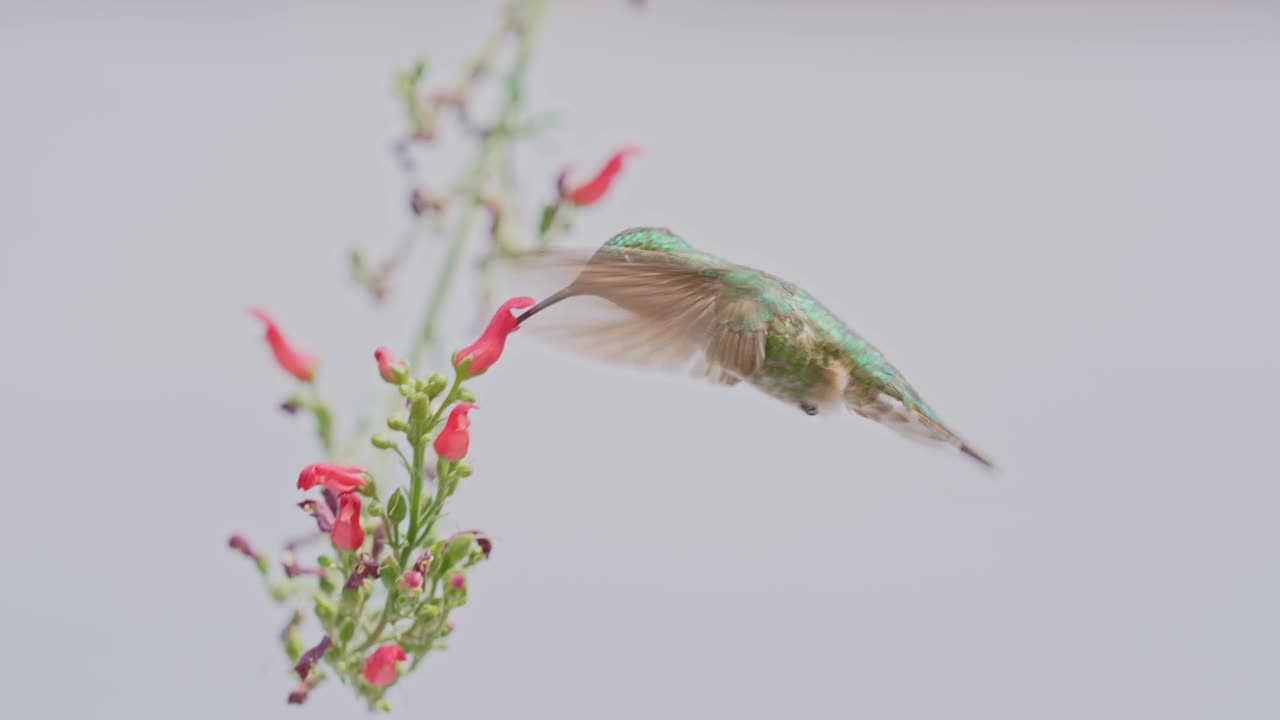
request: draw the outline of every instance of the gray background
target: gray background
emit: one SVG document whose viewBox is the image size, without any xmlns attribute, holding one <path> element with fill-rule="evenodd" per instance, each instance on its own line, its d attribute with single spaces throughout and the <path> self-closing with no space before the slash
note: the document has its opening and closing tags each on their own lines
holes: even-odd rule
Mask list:
<svg viewBox="0 0 1280 720">
<path fill-rule="evenodd" d="M 654 2 L 642 13 L 619 2 L 564 2 L 552 10 L 531 80 L 533 109 L 562 112 L 563 125 L 518 156 L 530 204 L 545 198 L 561 165 L 588 170 L 619 143 L 646 147 L 605 203 L 580 218 L 573 241 L 592 246 L 627 225 L 668 224 L 707 249 L 799 281 L 882 347 L 951 423 L 1006 468 L 993 479 L 953 454 L 920 448 L 858 418 L 810 419 L 759 394 L 592 364 L 517 335 L 498 369 L 475 383 L 474 476 L 458 495 L 453 522 L 489 529 L 497 543 L 493 561 L 478 571 L 452 647 L 390 696 L 411 717 L 1266 718 L 1280 717 L 1275 440 L 1277 183 L 1280 179 L 1280 16 L 1264 3 L 1108 3 L 963 10 L 949 4 Z M 369 357 L 375 345 L 405 346 L 441 246 L 420 253 L 393 303 L 379 310 L 343 281 L 345 249 L 386 250 L 406 224 L 403 182 L 387 150 L 402 121 L 389 93 L 391 72 L 427 50 L 441 78 L 453 76 L 492 21 L 495 3 L 174 4 L 5 4 L 0 19 L 0 411 L 4 450 L 0 677 L 7 717 L 354 717 L 364 712 L 344 689 L 324 688 L 301 713 L 282 704 L 291 684 L 274 637 L 286 613 L 266 601 L 249 566 L 223 544 L 238 529 L 269 550 L 307 525 L 294 509 L 296 469 L 316 457 L 307 425 L 272 410 L 291 384 L 271 363 L 245 305 L 271 308 L 297 342 L 323 355 L 322 386 L 351 414 L 381 392 Z M 448 329 L 452 347 L 472 337 L 463 294 Z"/>
</svg>

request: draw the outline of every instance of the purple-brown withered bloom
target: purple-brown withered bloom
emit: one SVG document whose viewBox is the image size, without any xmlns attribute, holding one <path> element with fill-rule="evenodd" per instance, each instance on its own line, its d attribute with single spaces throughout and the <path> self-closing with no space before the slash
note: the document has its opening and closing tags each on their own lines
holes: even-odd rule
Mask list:
<svg viewBox="0 0 1280 720">
<path fill-rule="evenodd" d="M 352 591 L 359 589 L 363 582 L 367 579 L 377 579 L 379 576 L 379 565 L 366 555 L 357 560 L 356 564 L 345 585 L 345 589 Z"/>
<path fill-rule="evenodd" d="M 242 535 L 237 533 L 232 535 L 229 539 L 228 546 L 232 549 L 252 559 L 257 560 L 258 554 L 251 546 L 246 538 Z"/>
<path fill-rule="evenodd" d="M 298 503 L 298 507 L 315 518 L 318 529 L 323 533 L 328 533 L 332 530 L 335 518 L 334 513 L 330 508 L 327 502 L 321 502 L 313 499 L 309 499 Z"/>
<path fill-rule="evenodd" d="M 326 635 L 317 645 L 309 649 L 303 654 L 294 668 L 300 679 L 305 682 L 310 674 L 315 665 L 323 656 L 332 644 L 330 638 Z"/>
<path fill-rule="evenodd" d="M 487 560 L 491 553 L 493 543 L 491 537 L 481 530 L 466 530 L 457 532 L 449 538 L 450 542 L 455 539 L 464 536 L 472 536 Z"/>
</svg>

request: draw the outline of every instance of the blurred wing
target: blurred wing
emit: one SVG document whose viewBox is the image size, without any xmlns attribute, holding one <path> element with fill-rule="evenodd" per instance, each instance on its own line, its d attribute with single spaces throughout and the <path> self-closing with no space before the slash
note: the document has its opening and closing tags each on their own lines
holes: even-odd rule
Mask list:
<svg viewBox="0 0 1280 720">
<path fill-rule="evenodd" d="M 522 326 L 572 351 L 613 363 L 667 370 L 689 369 L 695 375 L 729 386 L 753 375 L 763 362 L 767 330 L 757 302 L 745 290 L 725 286 L 725 266 L 712 259 L 630 249 L 603 248 L 587 258 L 575 253 L 544 253 L 533 261 L 543 267 L 573 268 L 576 274 L 566 288 L 567 297 L 527 320 Z"/>
</svg>

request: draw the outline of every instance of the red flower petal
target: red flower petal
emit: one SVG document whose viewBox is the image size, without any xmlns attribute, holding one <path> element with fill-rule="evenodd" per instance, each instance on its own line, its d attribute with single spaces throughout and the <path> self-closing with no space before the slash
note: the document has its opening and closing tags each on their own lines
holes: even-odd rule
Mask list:
<svg viewBox="0 0 1280 720">
<path fill-rule="evenodd" d="M 606 164 L 593 179 L 569 191 L 566 198 L 575 206 L 585 206 L 595 203 L 605 195 L 616 177 L 622 169 L 624 160 L 629 157 L 641 153 L 640 147 L 626 147 L 613 154 Z"/>
<path fill-rule="evenodd" d="M 331 533 L 331 538 L 334 545 L 341 550 L 352 551 L 359 549 L 363 544 L 365 537 L 365 533 L 360 523 L 361 502 L 357 496 L 351 493 L 345 493 L 339 497 L 339 509 Z"/>
<path fill-rule="evenodd" d="M 263 310 L 255 308 L 249 308 L 249 314 L 263 322 L 266 328 L 266 333 L 265 337 L 279 366 L 287 372 L 300 380 L 307 382 L 311 381 L 314 376 L 317 362 L 314 356 L 300 351 L 293 347 L 287 340 L 272 317 Z"/>
<path fill-rule="evenodd" d="M 392 643 L 379 647 L 367 658 L 363 672 L 363 676 L 368 683 L 376 687 L 384 687 L 396 681 L 398 670 L 397 663 L 407 660 L 407 655 L 399 644 Z"/>
<path fill-rule="evenodd" d="M 365 478 L 366 472 L 363 468 L 356 466 L 344 466 L 328 463 L 318 463 L 307 466 L 300 472 L 297 484 L 298 489 L 309 490 L 320 484 L 330 491 L 340 494 L 352 492 L 367 486 L 368 482 Z"/>
<path fill-rule="evenodd" d="M 437 455 L 445 460 L 454 461 L 461 460 L 467 453 L 469 446 L 469 433 L 470 421 L 468 412 L 478 407 L 471 403 L 463 402 L 453 408 L 446 422 L 445 426 L 435 440 L 433 446 Z"/>
<path fill-rule="evenodd" d="M 454 366 L 460 368 L 463 362 L 469 359 L 468 373 L 471 377 L 482 373 L 494 364 L 500 357 L 504 349 L 507 336 L 519 328 L 516 318 L 511 314 L 513 310 L 527 308 L 537 304 L 533 298 L 523 296 L 510 299 L 499 308 L 478 340 L 454 354 Z"/>
</svg>

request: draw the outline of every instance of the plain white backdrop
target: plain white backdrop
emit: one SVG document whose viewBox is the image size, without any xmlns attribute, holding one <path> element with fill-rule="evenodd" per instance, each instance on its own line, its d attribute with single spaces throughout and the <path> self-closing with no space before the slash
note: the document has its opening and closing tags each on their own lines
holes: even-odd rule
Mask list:
<svg viewBox="0 0 1280 720">
<path fill-rule="evenodd" d="M 1280 714 L 1275 441 L 1277 188 L 1280 184 L 1280 14 L 1263 3 L 1104 3 L 977 10 L 942 4 L 661 2 L 639 12 L 621 2 L 560 2 L 552 9 L 532 73 L 531 107 L 560 115 L 559 129 L 520 152 L 517 169 L 530 203 L 548 197 L 561 166 L 588 170 L 624 142 L 646 147 L 607 200 L 579 220 L 572 240 L 587 247 L 632 224 L 667 224 L 703 248 L 801 283 L 886 352 L 946 419 L 1005 468 L 993 479 L 953 454 L 920 448 L 858 418 L 812 419 L 761 394 L 592 364 L 516 335 L 499 367 L 475 383 L 474 467 L 449 521 L 496 537 L 493 560 L 476 573 L 451 646 L 389 696 L 405 717 L 690 718 L 1272 718 Z M 8 718 L 352 717 L 364 712 L 343 688 L 322 688 L 302 711 L 283 704 L 292 683 L 274 638 L 287 613 L 267 602 L 250 567 L 223 545 L 234 529 L 268 549 L 307 526 L 294 507 L 296 469 L 316 458 L 307 424 L 273 410 L 291 386 L 271 362 L 246 305 L 270 307 L 296 341 L 323 356 L 321 383 L 350 417 L 381 392 L 370 354 L 377 345 L 405 346 L 442 246 L 423 246 L 391 303 L 379 309 L 344 281 L 346 250 L 386 251 L 407 222 L 405 188 L 388 149 L 403 123 L 390 92 L 392 72 L 428 52 L 435 78 L 454 77 L 493 20 L 496 3 L 7 3 L 0 12 L 0 418 L 4 451 L 0 681 Z M 448 329 L 449 347 L 471 340 L 470 294 L 459 295 Z M 432 177 L 446 177 L 465 149 L 447 136 Z"/>
</svg>

